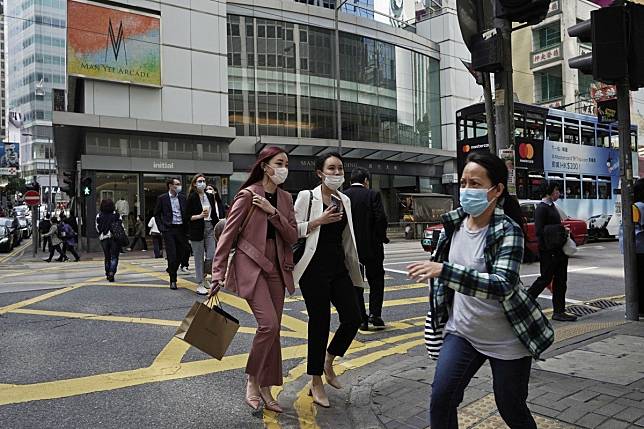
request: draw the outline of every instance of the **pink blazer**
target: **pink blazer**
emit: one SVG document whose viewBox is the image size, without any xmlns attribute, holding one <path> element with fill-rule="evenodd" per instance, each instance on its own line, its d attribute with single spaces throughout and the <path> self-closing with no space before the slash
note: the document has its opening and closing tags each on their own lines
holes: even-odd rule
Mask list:
<svg viewBox="0 0 644 429">
<path fill-rule="evenodd" d="M 252 196 L 250 192 L 240 191 L 235 198 L 229 211 L 223 232 L 217 244 L 216 251 L 212 266 L 212 277 L 213 281 L 225 280 L 226 276 L 230 276 L 227 282 L 228 289 L 243 298 L 249 298 L 253 296 L 255 286 L 262 270 L 270 273 L 275 265 L 265 257 L 267 228 L 267 222 L 271 222 L 276 230 L 276 240 L 277 254 L 283 281 L 290 294 L 295 292 L 292 272 L 294 268 L 292 246 L 298 240 L 297 225 L 295 218 L 292 197 L 287 191 L 277 188 L 277 215 L 271 216 L 256 207 L 237 241 L 237 247 L 236 254 L 228 267 L 229 254 L 233 243 L 252 205 Z M 258 182 L 246 188 L 261 196 L 265 195 L 262 185 Z"/>
</svg>

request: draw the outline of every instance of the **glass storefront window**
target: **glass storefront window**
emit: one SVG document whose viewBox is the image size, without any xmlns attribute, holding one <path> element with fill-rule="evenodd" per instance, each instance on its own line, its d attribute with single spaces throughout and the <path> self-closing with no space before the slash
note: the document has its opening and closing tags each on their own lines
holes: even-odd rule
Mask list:
<svg viewBox="0 0 644 429">
<path fill-rule="evenodd" d="M 128 174 L 109 172 L 96 172 L 96 209 L 98 213 L 101 201 L 105 199 L 113 199 L 118 213 L 122 217 L 124 227 L 130 236 L 134 234 L 134 227 L 136 220 L 136 215 L 141 214 L 140 209 L 140 201 L 138 193 L 138 174 Z"/>
<path fill-rule="evenodd" d="M 265 135 L 333 139 L 337 136 L 335 62 L 333 34 L 330 30 L 311 26 L 266 19 L 228 15 L 229 83 L 229 124 L 236 128 L 238 136 Z M 412 145 L 441 148 L 439 62 L 429 57 L 380 41 L 357 35 L 341 33 L 340 44 L 341 101 L 343 138 L 349 140 Z M 235 63 L 236 54 L 240 59 L 240 64 Z"/>
</svg>

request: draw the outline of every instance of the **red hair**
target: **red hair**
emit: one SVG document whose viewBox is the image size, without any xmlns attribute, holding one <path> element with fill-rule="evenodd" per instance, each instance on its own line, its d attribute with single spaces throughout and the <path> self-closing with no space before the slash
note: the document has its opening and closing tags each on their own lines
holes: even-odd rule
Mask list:
<svg viewBox="0 0 644 429">
<path fill-rule="evenodd" d="M 261 164 L 270 162 L 271 159 L 277 155 L 282 153 L 286 153 L 285 149 L 275 146 L 268 146 L 262 150 L 259 154 L 255 163 L 251 168 L 249 173 L 249 177 L 244 183 L 241 187 L 240 190 L 245 188 L 253 184 L 262 180 L 264 176 L 264 171 Z"/>
</svg>

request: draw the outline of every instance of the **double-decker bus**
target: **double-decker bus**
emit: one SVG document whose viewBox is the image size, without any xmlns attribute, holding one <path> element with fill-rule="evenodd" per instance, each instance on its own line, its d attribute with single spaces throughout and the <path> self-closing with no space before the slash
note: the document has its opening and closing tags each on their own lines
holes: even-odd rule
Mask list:
<svg viewBox="0 0 644 429">
<path fill-rule="evenodd" d="M 544 181 L 555 181 L 559 183 L 562 195 L 557 204 L 571 217 L 586 220 L 592 216 L 613 214 L 616 200 L 620 197 L 616 191 L 619 186 L 619 135 L 617 123 L 605 124 L 598 121 L 598 117 L 520 103 L 515 103 L 515 157 L 514 161 L 517 197 L 521 200 L 540 200 L 539 189 Z M 456 114 L 457 140 L 457 157 L 459 177 L 468 153 L 477 150 L 489 150 L 484 103 L 479 103 L 459 110 Z M 634 169 L 634 175 L 638 175 L 637 138 L 637 126 L 631 126 L 631 151 Z"/>
</svg>

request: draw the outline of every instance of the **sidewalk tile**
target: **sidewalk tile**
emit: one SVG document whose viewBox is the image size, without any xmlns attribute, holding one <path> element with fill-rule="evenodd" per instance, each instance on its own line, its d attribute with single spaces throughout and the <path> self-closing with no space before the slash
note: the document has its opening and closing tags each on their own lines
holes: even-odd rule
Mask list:
<svg viewBox="0 0 644 429">
<path fill-rule="evenodd" d="M 575 423 L 581 419 L 585 416 L 589 414 L 589 410 L 584 407 L 571 407 L 566 410 L 558 415 L 556 419 L 563 421 L 567 423 Z M 602 418 L 606 418 L 603 415 Z"/>
<path fill-rule="evenodd" d="M 639 426 L 644 427 L 644 418 L 643 418 L 639 419 L 639 420 L 635 422 L 635 425 Z"/>
<path fill-rule="evenodd" d="M 592 413 L 589 413 L 574 423 L 577 425 L 585 428 L 592 429 L 596 428 L 603 423 L 607 418 L 598 414 Z"/>
<path fill-rule="evenodd" d="M 629 393 L 624 395 L 623 396 L 623 397 L 629 399 L 642 402 L 643 400 L 644 402 L 644 392 L 640 391 L 633 391 Z"/>
<path fill-rule="evenodd" d="M 630 427 L 629 423 L 622 421 L 613 419 L 609 419 L 604 422 L 599 426 L 598 425 L 598 429 L 624 429 Z"/>
<path fill-rule="evenodd" d="M 614 415 L 616 418 L 630 422 L 634 422 L 644 416 L 644 410 L 639 408 L 629 407 L 624 410 L 619 412 Z"/>
<path fill-rule="evenodd" d="M 423 429 L 429 426 L 429 423 L 428 418 L 424 419 L 420 418 L 416 415 L 405 420 L 404 423 L 408 425 L 419 429 Z"/>
<path fill-rule="evenodd" d="M 606 405 L 596 410 L 597 413 L 600 414 L 607 416 L 613 416 L 619 412 L 627 408 L 626 406 L 620 405 L 616 403 L 613 403 Z"/>
<path fill-rule="evenodd" d="M 556 418 L 559 414 L 560 416 L 561 412 L 550 408 L 539 405 L 533 404 L 528 404 L 529 408 L 531 412 L 551 418 Z"/>
<path fill-rule="evenodd" d="M 589 390 L 582 390 L 568 397 L 571 399 L 581 402 L 587 402 L 592 399 L 596 397 L 600 396 L 600 394 L 596 392 Z"/>
<path fill-rule="evenodd" d="M 603 384 L 598 384 L 590 387 L 589 389 L 593 391 L 613 396 L 618 397 L 624 395 L 624 388 L 619 386 L 608 383 L 601 383 Z"/>
<path fill-rule="evenodd" d="M 615 402 L 619 403 L 619 401 L 623 400 L 623 399 L 603 394 L 600 394 L 600 395 L 596 397 L 591 400 L 586 402 L 587 404 L 596 408 L 600 408 L 604 406 L 612 403 Z"/>
</svg>

